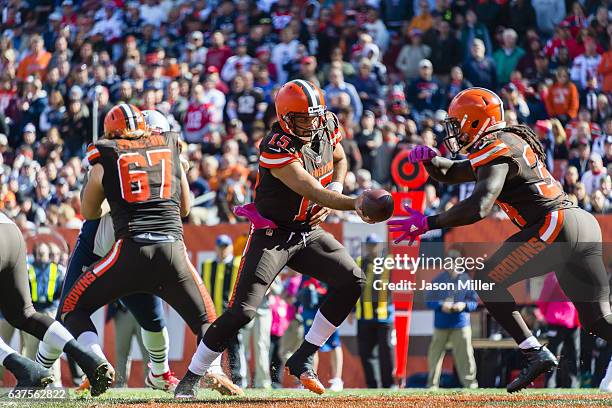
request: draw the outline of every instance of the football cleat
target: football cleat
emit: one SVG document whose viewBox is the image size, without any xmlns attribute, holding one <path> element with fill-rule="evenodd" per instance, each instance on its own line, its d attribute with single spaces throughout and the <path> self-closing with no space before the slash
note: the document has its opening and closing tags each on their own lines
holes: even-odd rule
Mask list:
<svg viewBox="0 0 612 408">
<path fill-rule="evenodd" d="M 187 370 L 186 374 L 176 387 L 174 391 L 174 397 L 180 399 L 196 399 L 198 386 L 202 376 L 198 375 L 194 373 L 189 370 Z"/>
<path fill-rule="evenodd" d="M 13 353 L 6 357 L 3 363 L 6 369 L 10 371 L 15 377 L 17 381 L 16 389 L 31 388 L 44 388 L 55 380 L 52 371 L 33 361 L 16 353 Z"/>
<path fill-rule="evenodd" d="M 204 375 L 204 381 L 207 387 L 216 391 L 223 395 L 228 396 L 243 396 L 244 394 L 243 390 L 238 386 L 233 383 L 225 374 L 213 373 L 209 372 Z"/>
<path fill-rule="evenodd" d="M 319 379 L 313 367 L 313 355 L 304 358 L 295 354 L 286 361 L 285 369 L 288 374 L 295 376 L 304 387 L 310 391 L 320 395 L 325 392 L 325 388 Z"/>
<path fill-rule="evenodd" d="M 511 393 L 524 389 L 528 386 L 540 375 L 544 373 L 550 372 L 556 368 L 558 364 L 556 357 L 544 346 L 527 349 L 521 351 L 527 359 L 527 366 L 521 370 L 520 375 L 507 386 L 507 391 Z"/>
<path fill-rule="evenodd" d="M 153 374 L 153 373 L 150 369 L 145 381 L 145 385 L 150 388 L 157 390 L 160 390 L 173 393 L 179 383 L 179 379 L 174 376 L 174 372 L 170 371 L 170 370 L 162 374 L 158 375 Z M 149 363 L 149 369 L 151 366 Z"/>
<path fill-rule="evenodd" d="M 75 391 L 77 395 L 81 395 L 86 393 L 90 391 L 90 383 L 86 376 L 82 380 L 81 384 L 75 389 Z"/>
</svg>

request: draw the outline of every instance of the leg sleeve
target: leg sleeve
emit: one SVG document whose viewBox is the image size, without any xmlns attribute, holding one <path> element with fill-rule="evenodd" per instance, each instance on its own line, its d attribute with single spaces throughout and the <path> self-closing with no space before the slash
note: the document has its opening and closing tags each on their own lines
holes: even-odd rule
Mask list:
<svg viewBox="0 0 612 408">
<path fill-rule="evenodd" d="M 204 336 L 204 341 L 207 347 L 216 351 L 222 351 L 226 346 L 226 341 L 231 338 L 254 317 L 257 309 L 260 305 L 266 292 L 274 279 L 286 264 L 289 258 L 289 252 L 285 244 L 286 237 L 281 234 L 277 234 L 267 237 L 263 231 L 255 231 L 250 234 L 246 244 L 237 279 L 228 309 L 214 322 Z"/>
<path fill-rule="evenodd" d="M 289 262 L 288 266 L 299 272 L 313 277 L 327 284 L 329 289 L 328 296 L 320 307 L 321 314 L 336 327 L 340 325 L 352 310 L 361 295 L 361 291 L 365 281 L 365 275 L 350 256 L 347 250 L 329 233 L 322 231 L 312 232 L 317 234 L 307 246 L 296 253 Z"/>
</svg>

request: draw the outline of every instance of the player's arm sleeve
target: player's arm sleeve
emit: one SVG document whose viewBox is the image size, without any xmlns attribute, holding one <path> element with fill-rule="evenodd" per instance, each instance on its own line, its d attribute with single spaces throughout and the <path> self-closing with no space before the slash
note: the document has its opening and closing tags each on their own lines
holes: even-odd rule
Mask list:
<svg viewBox="0 0 612 408">
<path fill-rule="evenodd" d="M 428 217 L 428 222 L 430 229 L 434 229 L 466 225 L 474 223 L 486 217 L 490 212 L 494 205 L 497 198 L 501 192 L 510 169 L 510 165 L 507 160 L 500 159 L 493 163 L 489 163 L 478 167 L 476 175 L 477 181 L 472 195 L 452 207 L 448 210 L 436 215 Z"/>
<path fill-rule="evenodd" d="M 454 184 L 466 182 L 471 182 L 476 180 L 476 176 L 469 160 L 451 160 L 440 156 L 436 156 L 429 162 L 424 163 L 425 168 L 430 176 L 437 181 L 449 184 Z"/>
</svg>

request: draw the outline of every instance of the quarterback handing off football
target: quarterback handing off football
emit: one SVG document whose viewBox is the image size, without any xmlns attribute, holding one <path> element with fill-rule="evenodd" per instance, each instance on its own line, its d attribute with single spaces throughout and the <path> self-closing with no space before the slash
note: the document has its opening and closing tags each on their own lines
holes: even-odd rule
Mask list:
<svg viewBox="0 0 612 408">
<path fill-rule="evenodd" d="M 392 216 L 394 208 L 394 203 L 392 195 L 387 191 L 383 189 L 374 189 L 364 193 L 363 210 L 364 214 L 374 222 L 379 222 L 387 220 Z"/>
</svg>

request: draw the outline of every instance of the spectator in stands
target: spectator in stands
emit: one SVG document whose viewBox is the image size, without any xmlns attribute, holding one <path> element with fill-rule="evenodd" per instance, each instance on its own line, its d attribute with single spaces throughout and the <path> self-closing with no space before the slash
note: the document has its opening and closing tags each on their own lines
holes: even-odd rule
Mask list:
<svg viewBox="0 0 612 408">
<path fill-rule="evenodd" d="M 585 187 L 586 194 L 590 196 L 597 190 L 600 188 L 602 181 L 607 175 L 606 169 L 603 167 L 603 163 L 602 158 L 599 153 L 592 153 L 589 158 L 588 165 L 590 169 L 582 175 L 581 180 Z"/>
<path fill-rule="evenodd" d="M 292 29 L 288 27 L 281 30 L 280 37 L 281 42 L 275 45 L 272 50 L 271 61 L 275 64 L 277 73 L 277 82 L 281 84 L 285 83 L 288 77 L 288 73 L 285 67 L 287 63 L 294 59 L 295 59 L 298 42 Z"/>
<path fill-rule="evenodd" d="M 601 87 L 601 90 L 606 93 L 612 92 L 612 48 L 609 47 L 607 51 L 601 56 L 601 60 L 599 65 L 597 68 L 597 73 L 601 75 L 603 79 Z M 612 38 L 611 36 L 608 46 L 612 45 Z M 607 14 L 607 8 L 606 11 Z"/>
<path fill-rule="evenodd" d="M 555 117 L 565 124 L 577 116 L 579 104 L 579 97 L 577 88 L 569 79 L 569 74 L 566 68 L 558 68 L 556 74 L 556 82 L 550 88 L 545 102 L 547 111 L 551 117 Z"/>
<path fill-rule="evenodd" d="M 46 70 L 52 55 L 45 50 L 43 38 L 40 35 L 36 34 L 29 38 L 30 47 L 29 45 L 30 53 L 21 60 L 17 69 L 17 78 L 23 81 L 30 75 L 37 75 L 44 78 Z"/>
<path fill-rule="evenodd" d="M 565 17 L 566 13 L 565 2 L 558 2 L 554 0 L 532 0 L 531 3 L 535 11 L 538 30 L 548 36 L 550 36 L 558 25 Z"/>
<path fill-rule="evenodd" d="M 554 139 L 555 144 L 553 156 L 556 159 L 565 160 L 569 160 L 569 152 L 568 147 L 567 136 L 565 130 L 559 120 L 554 118 L 550 119 L 551 129 Z"/>
<path fill-rule="evenodd" d="M 541 144 L 546 155 L 546 166 L 551 172 L 554 168 L 554 158 L 555 140 L 554 136 L 552 132 L 552 125 L 550 121 L 546 120 L 540 120 L 535 123 L 534 129 L 539 141 Z"/>
<path fill-rule="evenodd" d="M 484 24 L 480 23 L 474 10 L 468 9 L 465 15 L 465 24 L 462 29 L 460 38 L 462 47 L 464 51 L 464 60 L 468 60 L 473 55 L 472 48 L 474 43 L 477 39 L 481 41 L 483 56 L 486 50 L 487 55 L 490 56 L 492 52 L 493 46 L 491 41 L 489 32 Z"/>
<path fill-rule="evenodd" d="M 588 138 L 582 137 L 577 140 L 577 156 L 569 161 L 569 165 L 577 168 L 580 178 L 588 169 L 588 164 L 591 153 L 590 144 Z"/>
<path fill-rule="evenodd" d="M 524 38 L 527 31 L 536 27 L 536 14 L 530 0 L 518 0 L 509 4 L 508 15 L 507 13 L 508 25 L 516 30 L 520 38 Z"/>
<path fill-rule="evenodd" d="M 586 211 L 591 212 L 592 208 L 589 196 L 586 192 L 585 185 L 581 182 L 577 182 L 574 192 L 577 200 L 577 205 L 581 208 Z"/>
<path fill-rule="evenodd" d="M 343 74 L 340 68 L 335 68 L 329 71 L 329 84 L 324 89 L 326 94 L 326 98 L 333 99 L 341 94 L 347 94 L 350 100 L 350 106 L 353 112 L 355 121 L 359 121 L 363 110 L 363 106 L 361 100 L 357 91 L 352 84 L 345 82 Z"/>
<path fill-rule="evenodd" d="M 470 82 L 464 78 L 464 73 L 461 67 L 456 66 L 451 69 L 450 74 L 450 80 L 444 91 L 445 100 L 443 101 L 442 106 L 447 106 L 450 102 L 459 92 L 472 86 Z"/>
<path fill-rule="evenodd" d="M 359 63 L 358 75 L 354 78 L 352 82 L 362 102 L 364 109 L 373 109 L 377 106 L 382 103 L 382 90 L 377 80 L 375 75 L 372 71 L 372 65 L 370 59 L 363 57 Z"/>
<path fill-rule="evenodd" d="M 579 176 L 577 168 L 573 166 L 569 166 L 566 171 L 565 175 L 563 179 L 563 188 L 566 193 L 574 195 L 575 193 L 576 186 L 579 180 Z"/>
<path fill-rule="evenodd" d="M 604 144 L 604 150 L 603 163 L 606 168 L 609 168 L 609 166 L 612 162 L 612 134 L 608 133 L 606 133 Z M 612 127 L 612 120 L 608 119 L 606 122 L 606 128 L 608 128 Z"/>
<path fill-rule="evenodd" d="M 433 20 L 432 16 L 430 12 L 430 5 L 428 0 L 418 0 L 419 10 L 411 20 L 407 28 L 410 30 L 418 29 L 422 32 L 425 32 L 431 28 L 433 24 Z"/>
<path fill-rule="evenodd" d="M 604 194 L 601 190 L 595 190 L 591 196 L 592 212 L 596 214 L 608 214 L 611 209 L 610 201 Z"/>
<path fill-rule="evenodd" d="M 602 58 L 597 51 L 597 43 L 593 37 L 588 36 L 583 38 L 584 49 L 585 49 L 584 53 L 577 56 L 573 61 L 571 72 L 571 80 L 581 89 L 585 89 L 590 78 L 595 78 Z"/>
<path fill-rule="evenodd" d="M 431 49 L 431 54 L 429 58 L 434 66 L 434 74 L 438 79 L 444 83 L 448 83 L 448 78 L 452 68 L 462 62 L 463 56 L 460 43 L 452 32 L 450 23 L 444 19 L 440 19 L 433 31 L 434 31 L 434 38 L 428 44 Z"/>
<path fill-rule="evenodd" d="M 378 152 L 378 148 L 382 145 L 382 134 L 376 125 L 376 119 L 374 114 L 372 111 L 366 110 L 363 115 L 361 121 L 360 131 L 355 138 L 360 150 L 363 162 L 363 167 L 368 170 L 372 170 L 375 158 Z"/>
<path fill-rule="evenodd" d="M 480 39 L 476 37 L 471 44 L 471 55 L 464 64 L 463 69 L 465 77 L 472 85 L 489 89 L 497 89 L 497 71 L 494 60 L 485 55 L 485 43 Z"/>
<path fill-rule="evenodd" d="M 510 75 L 515 69 L 521 58 L 525 55 L 525 51 L 520 47 L 518 47 L 516 43 L 518 38 L 516 31 L 512 29 L 505 29 L 502 34 L 503 42 L 502 47 L 493 54 L 493 60 L 495 61 L 497 72 L 497 79 L 499 83 L 504 84 L 510 81 Z"/>
<path fill-rule="evenodd" d="M 530 111 L 529 107 L 527 103 L 519 91 L 518 87 L 513 83 L 509 83 L 503 88 L 501 93 L 502 99 L 504 103 L 504 107 L 508 110 L 515 112 L 519 123 L 523 124 L 529 122 Z"/>
<path fill-rule="evenodd" d="M 477 388 L 478 384 L 476 380 L 476 368 L 471 341 L 472 336 L 469 313 L 475 310 L 478 304 L 476 293 L 472 290 L 458 289 L 458 282 L 466 282 L 471 279 L 465 273 L 465 268 L 457 265 L 451 269 L 442 272 L 433 279 L 431 283 L 454 283 L 455 290 L 427 291 L 426 296 L 426 303 L 428 308 L 434 310 L 434 330 L 428 352 L 428 367 L 429 371 L 427 386 L 431 388 L 438 388 L 444 355 L 446 351 L 446 345 L 450 340 L 456 368 L 458 372 L 462 386 L 466 388 Z M 448 256 L 456 260 L 461 259 L 461 254 L 457 251 L 449 251 Z"/>
<path fill-rule="evenodd" d="M 211 129 L 208 126 L 220 123 L 222 117 L 220 112 L 216 110 L 214 105 L 210 102 L 206 102 L 204 87 L 200 84 L 193 86 L 190 103 L 186 111 L 184 119 L 183 138 L 188 143 L 196 143 L 209 142 L 204 138 L 210 134 Z"/>
<path fill-rule="evenodd" d="M 416 122 L 419 123 L 423 114 L 427 111 L 430 115 L 441 106 L 441 100 L 442 94 L 439 83 L 433 77 L 433 66 L 430 60 L 424 59 L 419 62 L 419 77 L 410 83 L 407 89 L 407 93 L 409 96 L 408 101 L 412 106 L 412 115 Z"/>
<path fill-rule="evenodd" d="M 396 60 L 396 66 L 402 73 L 405 79 L 408 83 L 418 77 L 419 73 L 419 61 L 429 57 L 431 53 L 431 49 L 429 46 L 422 43 L 422 31 L 416 28 L 409 31 L 409 42 L 403 46 Z"/>
<path fill-rule="evenodd" d="M 376 7 L 369 7 L 367 10 L 366 21 L 363 25 L 365 29 L 371 36 L 374 42 L 383 53 L 387 50 L 389 44 L 389 40 L 390 36 L 388 29 L 383 22 L 380 17 L 378 11 Z"/>
</svg>

